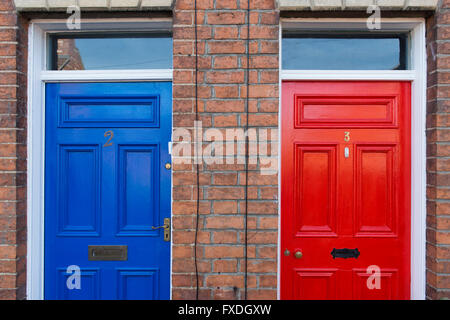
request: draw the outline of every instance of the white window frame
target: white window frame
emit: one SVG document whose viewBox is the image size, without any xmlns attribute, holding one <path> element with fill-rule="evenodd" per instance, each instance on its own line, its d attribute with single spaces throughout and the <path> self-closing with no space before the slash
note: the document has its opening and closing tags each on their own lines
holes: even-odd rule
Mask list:
<svg viewBox="0 0 450 320">
<path fill-rule="evenodd" d="M 411 89 L 411 261 L 411 300 L 425 300 L 426 284 L 426 84 L 427 74 L 426 53 L 425 18 L 381 18 L 381 31 L 410 32 L 411 45 L 410 49 L 410 70 L 390 70 L 382 71 L 376 70 L 372 71 L 368 70 L 282 70 L 282 30 L 303 30 L 328 31 L 332 30 L 361 31 L 367 31 L 366 19 L 346 19 L 284 18 L 280 22 L 279 48 L 280 60 L 280 90 L 282 90 L 282 80 L 364 80 L 368 81 L 385 80 L 402 80 L 411 81 L 412 85 Z M 281 250 L 280 246 L 281 234 L 281 219 L 279 219 L 278 260 L 278 299 L 280 295 Z M 282 106 L 280 93 L 279 127 L 281 128 L 281 118 Z M 281 188 L 279 187 L 279 211 L 281 214 Z M 279 166 L 281 169 L 281 157 L 279 157 Z M 281 185 L 281 175 L 279 175 L 279 186 Z M 281 156 L 281 143 L 278 152 Z"/>
<path fill-rule="evenodd" d="M 45 141 L 45 84 L 51 82 L 102 82 L 155 81 L 172 81 L 172 69 L 131 70 L 67 71 L 52 71 L 46 70 L 47 56 L 47 36 L 52 33 L 65 32 L 83 33 L 81 32 L 148 31 L 154 30 L 171 31 L 173 21 L 169 18 L 140 18 L 138 19 L 82 19 L 81 30 L 68 30 L 65 19 L 48 20 L 44 19 L 37 19 L 30 21 L 28 43 L 28 67 L 27 110 L 28 114 L 27 139 L 27 274 L 27 300 L 44 300 L 44 219 Z M 170 266 L 170 275 L 172 272 L 172 260 Z M 172 257 L 172 247 L 170 253 Z M 170 279 L 170 289 L 172 284 Z"/>
</svg>

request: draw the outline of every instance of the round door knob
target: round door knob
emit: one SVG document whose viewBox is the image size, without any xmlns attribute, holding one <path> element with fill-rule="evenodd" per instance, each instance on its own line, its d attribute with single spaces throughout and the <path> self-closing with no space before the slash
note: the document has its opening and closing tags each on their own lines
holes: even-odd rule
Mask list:
<svg viewBox="0 0 450 320">
<path fill-rule="evenodd" d="M 170 163 L 166 163 L 165 166 L 166 169 L 169 170 L 171 169 L 171 164 Z"/>
<path fill-rule="evenodd" d="M 287 249 L 285 249 L 284 254 L 285 256 L 289 256 L 290 255 L 290 251 Z"/>
<path fill-rule="evenodd" d="M 294 257 L 298 259 L 302 258 L 303 255 L 301 251 L 296 251 L 294 255 L 296 256 Z"/>
</svg>

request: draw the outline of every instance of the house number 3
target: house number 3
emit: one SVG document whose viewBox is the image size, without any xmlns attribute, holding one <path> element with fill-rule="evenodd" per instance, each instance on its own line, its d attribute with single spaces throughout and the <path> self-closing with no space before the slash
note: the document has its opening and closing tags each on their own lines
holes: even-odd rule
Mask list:
<svg viewBox="0 0 450 320">
<path fill-rule="evenodd" d="M 346 142 L 350 141 L 350 132 L 346 131 L 345 133 L 344 131 L 344 141 Z"/>
<path fill-rule="evenodd" d="M 112 146 L 114 144 L 111 142 L 114 136 L 114 132 L 111 130 L 109 130 L 105 132 L 104 137 L 109 137 L 109 138 L 103 146 L 104 147 Z"/>
</svg>

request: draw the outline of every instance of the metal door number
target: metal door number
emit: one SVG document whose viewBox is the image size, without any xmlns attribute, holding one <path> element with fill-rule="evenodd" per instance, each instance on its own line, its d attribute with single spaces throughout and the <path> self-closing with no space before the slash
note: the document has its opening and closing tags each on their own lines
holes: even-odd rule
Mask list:
<svg viewBox="0 0 450 320">
<path fill-rule="evenodd" d="M 345 133 L 344 131 L 344 141 L 346 142 L 350 141 L 350 132 L 346 131 Z"/>
<path fill-rule="evenodd" d="M 111 142 L 114 136 L 114 132 L 111 130 L 109 130 L 105 132 L 104 137 L 109 137 L 109 138 L 103 146 L 104 147 L 112 146 L 114 144 Z"/>
</svg>

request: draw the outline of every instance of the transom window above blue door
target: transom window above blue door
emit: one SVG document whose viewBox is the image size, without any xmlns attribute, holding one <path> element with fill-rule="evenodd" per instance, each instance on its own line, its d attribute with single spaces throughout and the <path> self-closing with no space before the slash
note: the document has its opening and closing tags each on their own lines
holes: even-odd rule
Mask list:
<svg viewBox="0 0 450 320">
<path fill-rule="evenodd" d="M 60 34 L 49 36 L 49 57 L 47 65 L 48 70 L 121 70 L 144 69 L 172 69 L 172 37 L 170 33 L 136 33 L 132 34 Z"/>
<path fill-rule="evenodd" d="M 370 34 L 366 33 L 358 34 L 349 34 L 343 33 L 333 34 L 301 33 L 303 34 L 288 32 L 283 34 L 282 47 L 282 69 L 287 70 L 408 70 L 408 34 Z"/>
</svg>

